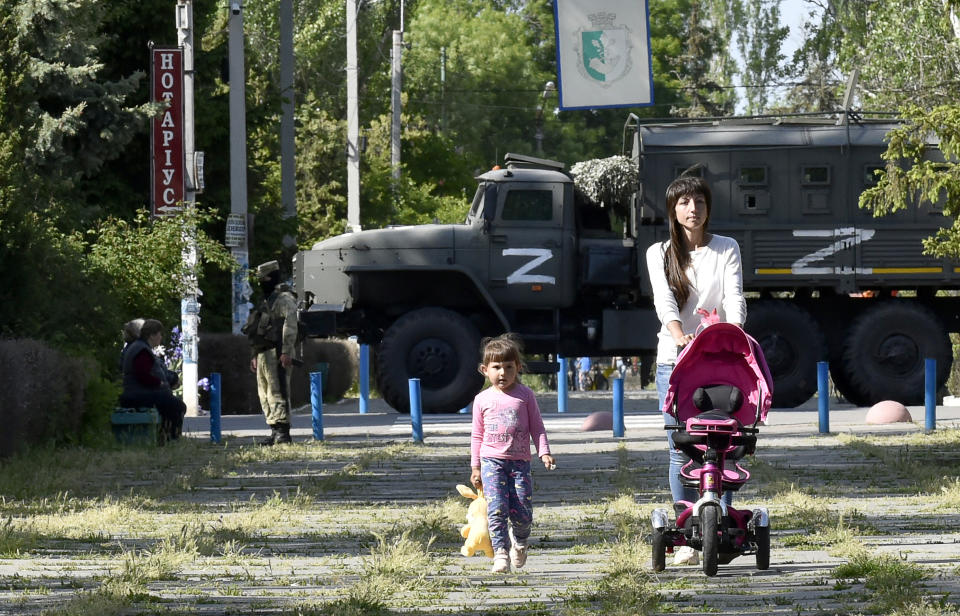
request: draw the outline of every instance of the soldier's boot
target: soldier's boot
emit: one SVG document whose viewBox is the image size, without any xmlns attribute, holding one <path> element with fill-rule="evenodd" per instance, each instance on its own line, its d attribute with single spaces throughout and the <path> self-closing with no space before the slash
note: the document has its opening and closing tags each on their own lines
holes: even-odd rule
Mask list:
<svg viewBox="0 0 960 616">
<path fill-rule="evenodd" d="M 263 446 L 270 446 L 274 445 L 277 441 L 279 434 L 279 424 L 273 424 L 275 425 L 270 425 L 271 431 L 270 435 L 258 441 L 257 440 L 257 444 Z"/>
<path fill-rule="evenodd" d="M 290 423 L 277 423 L 276 426 L 278 431 L 277 436 L 275 442 L 277 444 L 285 444 L 292 443 L 292 439 L 290 433 Z"/>
</svg>

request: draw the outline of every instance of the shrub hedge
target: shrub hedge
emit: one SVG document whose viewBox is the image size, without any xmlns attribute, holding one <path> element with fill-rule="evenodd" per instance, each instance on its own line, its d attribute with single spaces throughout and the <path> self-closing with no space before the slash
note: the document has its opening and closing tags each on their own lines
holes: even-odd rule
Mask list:
<svg viewBox="0 0 960 616">
<path fill-rule="evenodd" d="M 248 341 L 244 335 L 205 333 L 199 337 L 198 352 L 198 373 L 202 379 L 217 371 L 221 376 L 221 413 L 226 414 L 255 414 L 261 412 L 255 376 L 250 370 L 250 353 Z M 318 371 L 320 362 L 328 363 L 327 379 L 324 384 L 324 399 L 329 402 L 341 399 L 351 387 L 357 376 L 358 346 L 350 341 L 334 339 L 307 339 L 303 341 L 302 356 L 304 363 L 303 367 L 294 367 L 291 377 L 291 403 L 294 408 L 310 403 L 309 371 Z"/>
<path fill-rule="evenodd" d="M 310 403 L 310 390 L 309 373 L 322 371 L 320 364 L 327 363 L 326 378 L 323 383 L 323 397 L 325 401 L 336 401 L 342 398 L 357 379 L 359 349 L 357 344 L 348 340 L 338 339 L 316 339 L 308 338 L 303 341 L 302 354 L 304 365 L 293 370 L 291 381 L 291 402 L 294 408 Z"/>
<path fill-rule="evenodd" d="M 86 391 L 89 383 L 100 376 L 95 361 L 71 357 L 32 339 L 0 339 L 0 386 L 4 394 L 0 397 L 0 420 L 4 428 L 0 432 L 0 456 L 8 456 L 22 450 L 25 446 L 54 442 L 79 442 L 84 419 Z M 94 409 L 99 414 L 105 409 Z"/>
<path fill-rule="evenodd" d="M 93 360 L 73 357 L 33 339 L 0 339 L 0 426 L 0 457 L 7 457 L 33 445 L 72 443 L 109 446 L 113 443 L 109 417 L 116 405 L 120 390 L 119 382 L 104 378 L 97 363 Z M 261 413 L 255 377 L 249 370 L 249 347 L 246 337 L 229 334 L 203 334 L 200 338 L 198 372 L 202 378 L 218 371 L 221 375 L 221 409 L 225 414 Z M 342 340 L 306 339 L 303 346 L 304 367 L 294 369 L 292 376 L 292 403 L 296 408 L 310 402 L 309 371 L 318 370 L 321 362 L 328 363 L 327 378 L 324 384 L 324 397 L 326 401 L 340 400 L 356 380 L 358 351 L 356 344 Z"/>
</svg>

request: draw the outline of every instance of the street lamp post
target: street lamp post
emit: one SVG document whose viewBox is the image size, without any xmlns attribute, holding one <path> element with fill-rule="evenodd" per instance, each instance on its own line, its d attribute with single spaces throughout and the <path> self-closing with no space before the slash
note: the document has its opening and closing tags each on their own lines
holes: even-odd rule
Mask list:
<svg viewBox="0 0 960 616">
<path fill-rule="evenodd" d="M 553 81 L 547 81 L 539 101 L 536 112 L 536 131 L 535 135 L 536 143 L 536 150 L 539 155 L 543 153 L 542 143 L 543 141 L 544 108 L 546 101 L 548 95 L 556 89 Z"/>
</svg>

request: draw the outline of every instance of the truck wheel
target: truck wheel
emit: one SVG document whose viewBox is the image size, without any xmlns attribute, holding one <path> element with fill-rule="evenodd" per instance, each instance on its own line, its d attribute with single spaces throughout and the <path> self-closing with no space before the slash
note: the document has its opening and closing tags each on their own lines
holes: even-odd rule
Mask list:
<svg viewBox="0 0 960 616">
<path fill-rule="evenodd" d="M 423 308 L 405 314 L 387 329 L 376 353 L 376 373 L 378 387 L 386 402 L 401 413 L 410 413 L 408 379 L 420 378 L 422 411 L 426 413 L 455 412 L 465 407 L 482 387 L 483 377 L 478 371 L 480 334 L 471 322 L 456 312 L 441 308 Z"/>
<path fill-rule="evenodd" d="M 935 314 L 926 306 L 905 300 L 893 300 L 874 305 L 854 320 L 844 346 L 843 358 L 844 370 L 849 377 L 849 384 L 856 392 L 855 398 L 866 406 L 885 400 L 894 400 L 906 405 L 918 405 L 924 403 L 925 359 L 932 358 L 937 361 L 936 386 L 937 390 L 943 387 L 949 375 L 952 361 L 951 343 L 945 329 Z"/>
<path fill-rule="evenodd" d="M 835 348 L 830 348 L 829 359 L 829 363 L 830 375 L 834 386 L 842 398 L 847 402 L 856 406 L 870 406 L 860 391 L 853 387 L 850 376 L 847 372 L 843 359 L 843 350 L 841 344 L 835 345 Z"/>
<path fill-rule="evenodd" d="M 817 322 L 807 310 L 789 301 L 765 300 L 754 303 L 749 306 L 745 330 L 759 342 L 774 381 L 773 396 L 773 406 L 783 408 L 795 407 L 809 399 L 817 391 L 817 362 L 826 357 L 826 346 L 824 336 Z"/>
</svg>

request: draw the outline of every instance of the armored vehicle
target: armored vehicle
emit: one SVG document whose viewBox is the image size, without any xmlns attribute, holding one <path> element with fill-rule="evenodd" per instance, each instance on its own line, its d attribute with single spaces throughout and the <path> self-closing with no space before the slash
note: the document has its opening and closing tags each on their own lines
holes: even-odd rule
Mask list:
<svg viewBox="0 0 960 616">
<path fill-rule="evenodd" d="M 645 248 L 668 237 L 664 207 L 665 186 L 681 172 L 696 167 L 713 188 L 710 229 L 740 241 L 749 311 L 745 329 L 761 343 L 775 379 L 775 406 L 788 407 L 803 403 L 817 391 L 816 362 L 828 359 L 835 387 L 851 402 L 865 406 L 889 398 L 908 404 L 923 403 L 925 358 L 937 359 L 937 388 L 945 384 L 953 357 L 948 332 L 958 331 L 960 271 L 956 264 L 923 255 L 921 241 L 946 224 L 941 205 L 926 203 L 879 219 L 857 207 L 860 193 L 875 182 L 891 121 L 867 121 L 842 115 L 837 119 L 797 117 L 731 119 L 677 123 L 640 124 L 631 116 L 624 128 L 632 137 L 632 161 L 637 171 L 629 206 L 618 215 L 580 196 L 562 162 L 507 154 L 505 165 L 482 174 L 465 222 L 370 230 L 329 238 L 295 255 L 293 280 L 302 299 L 301 317 L 312 336 L 355 335 L 374 349 L 374 373 L 380 393 L 395 409 L 407 411 L 408 378 L 420 378 L 425 412 L 458 411 L 483 385 L 477 369 L 480 337 L 513 330 L 522 336 L 528 353 L 559 356 L 640 356 L 648 367 L 653 361 L 659 324 L 654 312 L 645 262 Z"/>
</svg>

